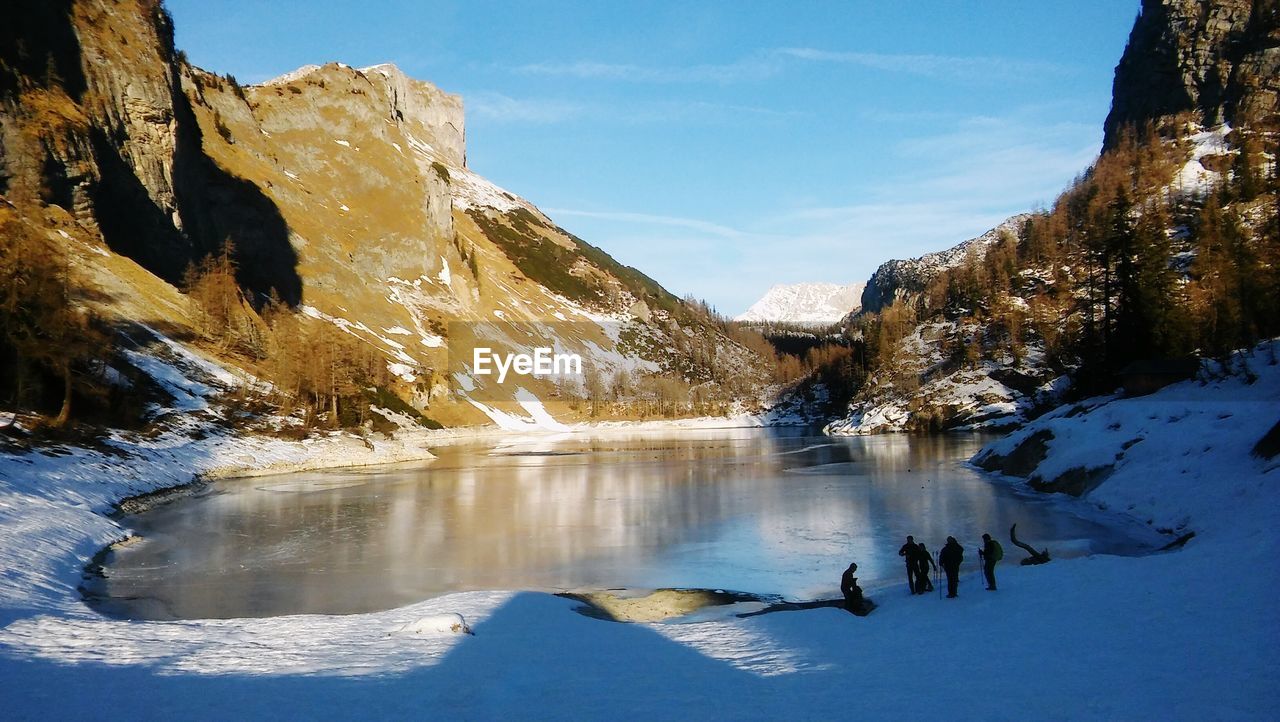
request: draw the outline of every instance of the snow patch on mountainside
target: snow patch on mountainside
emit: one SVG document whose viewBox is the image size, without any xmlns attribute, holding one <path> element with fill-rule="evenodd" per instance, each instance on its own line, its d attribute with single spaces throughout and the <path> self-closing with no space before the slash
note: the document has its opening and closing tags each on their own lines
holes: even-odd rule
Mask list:
<svg viewBox="0 0 1280 722">
<path fill-rule="evenodd" d="M 570 431 L 571 427 L 559 422 L 546 410 L 544 405 L 538 397 L 522 387 L 518 387 L 515 396 L 517 403 L 529 416 L 524 416 L 513 412 L 509 413 L 474 399 L 466 394 L 462 394 L 467 402 L 483 413 L 497 426 L 504 431 L 525 432 L 548 431 Z"/>
<path fill-rule="evenodd" d="M 1229 125 L 1224 124 L 1213 128 L 1202 130 L 1191 135 L 1189 139 L 1192 145 L 1191 156 L 1178 172 L 1172 185 L 1174 190 L 1182 195 L 1195 196 L 1202 196 L 1210 192 L 1222 182 L 1222 174 L 1214 170 L 1204 162 L 1210 158 L 1219 158 L 1232 152 L 1226 137 L 1233 131 Z"/>
<path fill-rule="evenodd" d="M 746 311 L 734 319 L 743 322 L 775 322 L 811 325 L 828 325 L 837 323 L 861 306 L 861 298 L 865 283 L 842 285 L 831 283 L 799 283 L 774 285 L 755 303 Z"/>
<path fill-rule="evenodd" d="M 454 207 L 463 210 L 488 208 L 504 213 L 523 208 L 541 215 L 533 206 L 526 201 L 478 175 L 468 170 L 459 168 L 450 168 L 450 187 Z"/>
<path fill-rule="evenodd" d="M 281 85 L 289 83 L 307 76 L 321 69 L 321 66 L 313 64 L 307 64 L 296 69 L 267 80 L 260 84 L 261 86 Z"/>
</svg>

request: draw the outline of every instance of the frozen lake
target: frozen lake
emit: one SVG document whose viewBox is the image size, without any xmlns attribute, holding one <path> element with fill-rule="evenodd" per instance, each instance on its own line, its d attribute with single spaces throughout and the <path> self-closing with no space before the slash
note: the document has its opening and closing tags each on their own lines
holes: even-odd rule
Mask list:
<svg viewBox="0 0 1280 722">
<path fill-rule="evenodd" d="M 988 531 L 1005 545 L 1007 566 L 1025 555 L 1008 542 L 1008 528 L 1016 521 L 1020 538 L 1059 556 L 1147 552 L 1156 539 L 1148 530 L 1096 513 L 1076 500 L 1021 492 L 991 481 L 964 463 L 982 444 L 975 436 L 831 438 L 784 430 L 727 429 L 668 432 L 602 432 L 599 436 L 569 435 L 439 447 L 438 459 L 418 466 L 296 474 L 217 482 L 199 494 L 124 520 L 143 540 L 114 553 L 96 589 L 98 609 L 115 616 L 161 619 L 362 612 L 392 608 L 454 591 L 495 589 L 722 588 L 801 600 L 838 596 L 838 578 L 850 560 L 858 561 L 862 586 L 871 593 L 886 583 L 906 587 L 897 550 L 908 533 L 935 552 L 950 534 L 966 548 L 966 570 L 976 570 L 980 534 Z"/>
</svg>

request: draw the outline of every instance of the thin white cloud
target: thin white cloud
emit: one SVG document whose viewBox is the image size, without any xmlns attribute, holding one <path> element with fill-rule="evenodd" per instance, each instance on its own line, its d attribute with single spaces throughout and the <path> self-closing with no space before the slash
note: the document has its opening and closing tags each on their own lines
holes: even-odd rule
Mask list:
<svg viewBox="0 0 1280 722">
<path fill-rule="evenodd" d="M 642 269 L 674 293 L 709 299 L 723 312 L 732 316 L 746 309 L 773 284 L 820 280 L 844 284 L 866 280 L 880 264 L 894 258 L 909 258 L 945 248 L 986 231 L 1014 213 L 1029 210 L 1013 199 L 1003 207 L 959 201 L 888 201 L 790 212 L 783 210 L 754 222 L 749 231 L 735 230 L 732 237 L 714 231 L 720 224 L 644 214 L 578 214 L 592 219 L 618 222 L 599 226 L 588 232 L 576 231 L 624 263 Z M 549 209 L 550 217 L 569 216 L 561 210 Z"/>
<path fill-rule="evenodd" d="M 857 117 L 864 122 L 878 124 L 909 124 L 954 122 L 961 117 L 958 113 L 945 111 L 929 110 L 910 110 L 875 108 L 864 108 L 857 111 Z"/>
<path fill-rule="evenodd" d="M 1058 75 L 1069 71 L 1065 66 L 1045 62 L 1020 60 L 998 57 L 968 56 L 830 51 L 811 48 L 782 48 L 774 52 L 787 57 L 808 61 L 847 64 L 878 70 L 969 82 L 1003 82 L 1021 80 L 1043 75 Z"/>
<path fill-rule="evenodd" d="M 591 211 L 557 208 L 543 209 L 552 217 L 563 216 L 622 222 L 633 224 L 667 226 L 689 229 L 725 238 L 738 238 L 744 235 L 742 231 L 722 225 L 697 219 L 632 212 Z"/>
<path fill-rule="evenodd" d="M 1093 125 L 1040 119 L 1035 116 L 1016 117 L 973 117 L 955 121 L 946 131 L 904 140 L 896 148 L 905 165 L 921 168 L 911 185 L 920 193 L 962 198 L 1032 198 L 1048 204 L 1064 187 L 1066 181 L 1090 165 L 1095 159 L 1100 143 L 1100 130 Z"/>
<path fill-rule="evenodd" d="M 519 74 L 652 83 L 728 83 L 766 79 L 779 73 L 780 66 L 772 56 L 766 55 L 723 64 L 701 64 L 686 66 L 654 66 L 587 61 L 561 63 L 547 62 L 517 66 L 514 70 Z"/>
<path fill-rule="evenodd" d="M 747 120 L 761 122 L 779 121 L 804 116 L 803 112 L 737 104 L 730 104 L 696 100 L 661 100 L 599 106 L 596 115 L 602 119 L 627 124 L 656 124 L 677 122 L 688 123 L 740 123 Z"/>
<path fill-rule="evenodd" d="M 504 123 L 549 124 L 583 120 L 626 125 L 642 125 L 672 123 L 738 123 L 748 120 L 759 122 L 781 121 L 802 116 L 803 112 L 737 104 L 730 104 L 696 100 L 661 100 L 618 103 L 578 102 L 541 98 L 516 98 L 496 92 L 477 92 L 467 94 L 467 110 L 475 116 Z"/>
<path fill-rule="evenodd" d="M 558 100 L 542 99 L 519 99 L 493 92 L 478 92 L 467 96 L 466 101 L 467 112 L 482 117 L 502 122 L 518 122 L 540 124 L 556 123 L 580 117 L 588 111 L 589 107 L 582 104 Z"/>
<path fill-rule="evenodd" d="M 763 51 L 739 60 L 728 63 L 661 66 L 584 60 L 571 62 L 543 62 L 520 65 L 513 68 L 517 74 L 597 80 L 607 80 L 641 83 L 715 83 L 725 84 L 769 79 L 784 72 L 788 63 L 796 61 L 847 64 L 874 70 L 973 83 L 1010 82 L 1046 75 L 1061 75 L 1071 71 L 1067 66 L 1047 62 L 1022 60 L 991 56 L 948 56 L 944 55 L 837 51 L 798 47 L 789 47 Z"/>
<path fill-rule="evenodd" d="M 853 282 L 866 280 L 879 264 L 894 258 L 909 258 L 945 248 L 982 233 L 1011 215 L 1051 203 L 1072 179 L 1095 159 L 1101 132 L 1089 125 L 1047 121 L 1034 110 L 1003 117 L 955 117 L 943 130 L 903 140 L 893 147 L 902 161 L 893 173 L 857 178 L 858 168 L 850 167 L 850 184 L 842 189 L 819 189 L 821 195 L 807 204 L 765 208 L 755 217 L 735 219 L 733 229 L 715 221 L 645 213 L 547 209 L 551 217 L 580 218 L 580 234 L 629 264 L 640 268 L 677 294 L 693 293 L 712 300 L 729 314 L 744 310 L 774 283 L 805 281 Z"/>
</svg>

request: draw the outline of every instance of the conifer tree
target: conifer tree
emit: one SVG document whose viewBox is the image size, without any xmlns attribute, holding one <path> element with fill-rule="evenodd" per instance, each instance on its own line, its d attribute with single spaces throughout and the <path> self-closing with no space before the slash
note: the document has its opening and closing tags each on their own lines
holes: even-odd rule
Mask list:
<svg viewBox="0 0 1280 722">
<path fill-rule="evenodd" d="M 1142 216 L 1135 229 L 1136 248 L 1133 296 L 1134 307 L 1127 316 L 1133 326 L 1125 332 L 1132 334 L 1134 347 L 1132 355 L 1165 357 L 1180 355 L 1187 351 L 1185 304 L 1179 296 L 1177 275 L 1170 264 L 1172 245 L 1168 234 L 1169 220 L 1161 204 L 1157 203 Z"/>
<path fill-rule="evenodd" d="M 61 403 L 52 425 L 60 428 L 71 420 L 76 391 L 96 395 L 101 393 L 97 372 L 112 353 L 112 340 L 95 314 L 75 301 L 69 261 L 64 252 L 45 235 L 42 229 L 32 228 L 7 207 L 0 207 L 0 320 L 0 347 L 8 347 L 8 361 L 13 367 L 10 390 L 16 404 L 24 404 L 32 387 L 40 383 L 36 371 L 42 370 L 59 378 Z"/>
<path fill-rule="evenodd" d="M 1234 347 L 1240 323 L 1239 299 L 1233 292 L 1234 280 L 1227 240 L 1226 220 L 1216 193 L 1210 193 L 1206 200 L 1195 229 L 1195 260 L 1191 269 L 1194 281 L 1193 300 L 1201 346 L 1211 353 L 1220 355 L 1228 352 Z"/>
</svg>

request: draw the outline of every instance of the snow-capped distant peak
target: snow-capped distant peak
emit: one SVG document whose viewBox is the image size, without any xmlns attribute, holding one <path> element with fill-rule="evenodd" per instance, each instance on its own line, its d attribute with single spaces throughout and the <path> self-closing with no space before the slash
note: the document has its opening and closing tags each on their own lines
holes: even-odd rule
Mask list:
<svg viewBox="0 0 1280 722">
<path fill-rule="evenodd" d="M 321 69 L 321 66 L 313 64 L 308 64 L 261 83 L 264 86 L 286 84 L 304 77 L 312 73 Z"/>
<path fill-rule="evenodd" d="M 768 290 L 765 295 L 734 320 L 749 322 L 776 322 L 812 325 L 824 325 L 836 323 L 860 306 L 864 283 L 842 285 L 831 283 L 776 284 Z"/>
</svg>

